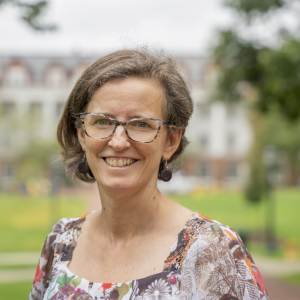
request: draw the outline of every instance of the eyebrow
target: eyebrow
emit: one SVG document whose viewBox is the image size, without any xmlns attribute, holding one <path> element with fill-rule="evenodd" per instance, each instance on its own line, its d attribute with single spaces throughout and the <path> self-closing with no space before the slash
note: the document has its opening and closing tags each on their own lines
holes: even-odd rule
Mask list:
<svg viewBox="0 0 300 300">
<path fill-rule="evenodd" d="M 131 117 L 130 118 L 130 119 L 143 118 L 152 118 L 148 116 L 135 115 Z"/>
<path fill-rule="evenodd" d="M 134 115 L 132 116 L 127 120 L 136 119 L 143 119 L 154 118 L 156 117 L 150 116 L 144 116 L 138 115 Z M 110 113 L 106 112 L 90 112 L 92 113 L 101 114 L 107 117 L 114 118 L 112 119 L 117 119 L 116 116 Z"/>
<path fill-rule="evenodd" d="M 109 113 L 97 111 L 90 111 L 86 113 L 96 114 L 100 114 L 108 117 L 115 118 L 115 116 Z"/>
</svg>

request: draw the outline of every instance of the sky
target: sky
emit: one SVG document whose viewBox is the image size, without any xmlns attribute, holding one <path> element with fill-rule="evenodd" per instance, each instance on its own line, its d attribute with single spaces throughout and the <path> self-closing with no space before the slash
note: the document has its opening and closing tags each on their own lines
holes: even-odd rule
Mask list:
<svg viewBox="0 0 300 300">
<path fill-rule="evenodd" d="M 145 46 L 177 53 L 199 54 L 204 55 L 214 42 L 216 35 L 216 30 L 225 26 L 230 20 L 230 14 L 222 6 L 222 0 L 212 0 L 208 1 L 200 0 L 111 0 L 50 0 L 50 5 L 43 21 L 55 23 L 60 30 L 52 33 L 44 33 L 34 32 L 19 19 L 18 12 L 10 7 L 0 8 L 0 52 L 27 53 L 84 53 L 88 54 L 103 51 L 107 51 L 124 47 L 136 47 Z"/>
</svg>

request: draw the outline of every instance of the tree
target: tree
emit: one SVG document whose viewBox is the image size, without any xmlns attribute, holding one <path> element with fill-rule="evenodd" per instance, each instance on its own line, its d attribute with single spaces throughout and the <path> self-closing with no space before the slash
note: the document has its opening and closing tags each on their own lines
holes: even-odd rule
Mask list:
<svg viewBox="0 0 300 300">
<path fill-rule="evenodd" d="M 288 11 L 294 7 L 296 2 L 292 0 L 226 0 L 227 6 L 237 13 L 237 21 L 241 26 L 236 25 L 220 32 L 218 42 L 213 53 L 213 59 L 217 66 L 219 73 L 219 77 L 217 85 L 218 98 L 228 101 L 236 101 L 247 98 L 247 94 L 249 90 L 253 92 L 251 99 L 255 107 L 264 114 L 276 106 L 285 118 L 292 121 L 300 119 L 300 87 L 299 83 L 300 77 L 300 39 L 298 33 L 278 25 L 278 29 L 273 40 L 273 44 L 269 45 L 258 38 L 253 38 L 253 28 L 259 24 L 263 23 L 272 18 L 272 13 L 275 17 L 281 11 Z M 300 19 L 300 8 L 299 11 L 298 21 Z"/>
<path fill-rule="evenodd" d="M 227 5 L 232 8 L 241 13 L 245 14 L 246 17 L 252 17 L 256 14 L 266 13 L 272 10 L 276 9 L 281 8 L 284 6 L 285 2 L 284 0 L 250 0 L 252 1 L 246 0 L 227 0 Z"/>
<path fill-rule="evenodd" d="M 265 127 L 264 129 L 263 144 L 272 146 L 276 156 L 277 156 L 278 168 L 286 167 L 287 172 L 287 179 L 286 183 L 289 185 L 296 185 L 299 183 L 300 173 L 300 120 L 292 122 L 292 123 L 287 120 L 276 110 L 272 110 L 265 119 Z"/>
<path fill-rule="evenodd" d="M 6 5 L 9 5 L 15 7 L 16 9 L 20 11 L 20 17 L 28 26 L 34 30 L 39 31 L 52 31 L 56 29 L 56 26 L 53 24 L 48 24 L 41 20 L 43 14 L 46 10 L 48 6 L 48 1 L 44 0 L 30 1 L 8 0 L 0 0 L 0 9 Z"/>
<path fill-rule="evenodd" d="M 299 179 L 300 167 L 300 84 L 300 38 L 299 34 L 300 22 L 300 6 L 298 0 L 225 0 L 226 5 L 235 15 L 234 24 L 219 33 L 217 44 L 213 50 L 212 57 L 217 69 L 218 75 L 215 98 L 230 102 L 246 101 L 250 109 L 249 113 L 253 131 L 254 141 L 249 157 L 250 168 L 249 177 L 245 192 L 247 199 L 253 202 L 257 202 L 264 198 L 268 200 L 268 206 L 266 218 L 266 236 L 270 249 L 274 249 L 275 241 L 275 204 L 270 193 L 272 186 L 276 181 L 274 174 L 276 175 L 280 162 L 285 159 L 290 174 L 289 183 L 296 184 Z M 292 28 L 286 26 L 278 16 L 294 16 L 294 20 L 297 25 Z M 274 20 L 272 34 L 269 25 L 272 20 Z M 269 33 L 262 38 L 264 32 Z"/>
<path fill-rule="evenodd" d="M 34 140 L 23 148 L 16 159 L 15 166 L 16 178 L 18 182 L 19 186 L 23 187 L 24 192 L 29 192 L 32 187 L 35 189 L 34 193 L 42 193 L 46 194 L 50 193 L 55 194 L 62 185 L 66 183 L 66 177 L 65 179 L 63 164 L 60 158 L 59 153 L 58 145 L 53 141 Z"/>
<path fill-rule="evenodd" d="M 251 116 L 255 141 L 249 156 L 250 168 L 249 181 L 246 190 L 247 199 L 257 202 L 263 195 L 268 193 L 267 174 L 264 164 L 264 149 L 271 145 L 275 146 L 285 157 L 290 170 L 290 183 L 296 184 L 299 173 L 298 168 L 300 147 L 299 134 L 297 130 L 300 119 L 300 87 L 299 83 L 300 77 L 300 38 L 297 31 L 287 28 L 284 23 L 280 24 L 279 20 L 271 43 L 259 38 L 261 28 L 270 29 L 267 24 L 273 18 L 278 18 L 280 13 L 287 14 L 295 13 L 300 15 L 299 1 L 287 0 L 225 0 L 226 6 L 235 13 L 235 23 L 219 33 L 218 40 L 212 54 L 213 60 L 217 67 L 218 76 L 214 98 L 221 99 L 228 102 L 246 101 L 252 110 Z M 289 133 L 280 131 L 278 126 L 274 127 L 283 134 L 271 134 L 272 126 L 276 125 L 274 119 L 285 128 L 289 128 Z M 295 18 L 296 21 L 300 27 L 300 18 Z M 276 141 L 267 137 L 277 136 Z M 265 129 L 259 128 L 257 124 Z"/>
</svg>

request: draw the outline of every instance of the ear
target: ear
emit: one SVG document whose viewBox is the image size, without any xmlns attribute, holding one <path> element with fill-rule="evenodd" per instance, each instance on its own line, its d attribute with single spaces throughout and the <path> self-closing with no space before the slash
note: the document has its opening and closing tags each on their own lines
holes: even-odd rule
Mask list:
<svg viewBox="0 0 300 300">
<path fill-rule="evenodd" d="M 181 141 L 181 140 L 183 133 L 182 129 L 174 129 L 170 128 L 167 132 L 166 141 L 164 150 L 163 154 L 163 158 L 166 160 L 169 160 L 176 151 Z"/>
<path fill-rule="evenodd" d="M 77 137 L 79 142 L 81 146 L 83 151 L 85 151 L 86 146 L 85 145 L 85 134 L 82 128 L 77 128 Z"/>
</svg>

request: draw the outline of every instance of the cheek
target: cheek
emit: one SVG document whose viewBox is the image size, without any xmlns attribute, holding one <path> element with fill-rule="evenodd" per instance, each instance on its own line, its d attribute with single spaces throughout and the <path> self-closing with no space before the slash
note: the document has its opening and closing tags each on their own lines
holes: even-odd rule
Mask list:
<svg viewBox="0 0 300 300">
<path fill-rule="evenodd" d="M 162 157 L 165 151 L 167 144 L 167 140 L 165 132 L 161 132 L 161 136 L 160 134 L 159 139 L 157 139 L 157 143 L 154 150 L 160 158 Z"/>
<path fill-rule="evenodd" d="M 101 168 L 101 163 L 100 153 L 104 146 L 104 144 L 103 142 L 95 141 L 97 142 L 93 141 L 86 144 L 86 155 L 89 166 L 97 181 L 98 179 L 99 181 L 99 168 Z"/>
<path fill-rule="evenodd" d="M 152 164 L 159 165 L 161 159 L 163 155 L 163 146 L 161 141 L 159 141 L 153 145 L 150 146 L 152 147 L 148 149 L 147 153 L 145 153 L 146 158 L 148 158 L 149 162 Z"/>
<path fill-rule="evenodd" d="M 103 148 L 106 143 L 107 142 L 102 141 L 90 140 L 86 142 L 87 149 L 91 152 L 97 152 L 101 150 L 102 148 L 103 150 Z"/>
</svg>

